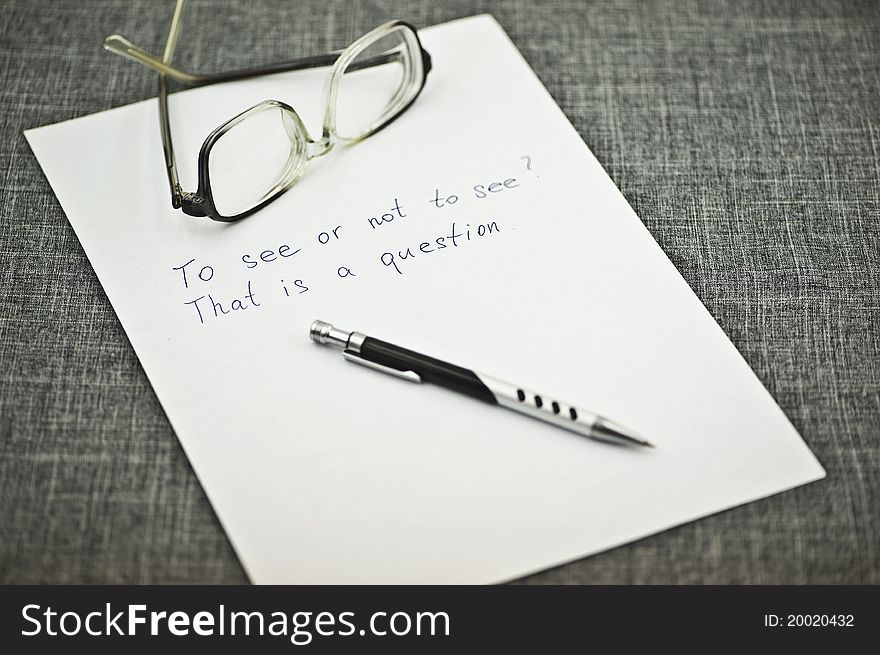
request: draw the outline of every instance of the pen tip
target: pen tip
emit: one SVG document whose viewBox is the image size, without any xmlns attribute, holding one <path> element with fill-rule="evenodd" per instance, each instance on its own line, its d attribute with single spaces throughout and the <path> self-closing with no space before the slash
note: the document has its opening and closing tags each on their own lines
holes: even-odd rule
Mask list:
<svg viewBox="0 0 880 655">
<path fill-rule="evenodd" d="M 655 448 L 654 444 L 642 438 L 638 435 L 614 422 L 608 419 L 599 416 L 592 428 L 594 436 L 598 438 L 619 444 Z"/>
</svg>

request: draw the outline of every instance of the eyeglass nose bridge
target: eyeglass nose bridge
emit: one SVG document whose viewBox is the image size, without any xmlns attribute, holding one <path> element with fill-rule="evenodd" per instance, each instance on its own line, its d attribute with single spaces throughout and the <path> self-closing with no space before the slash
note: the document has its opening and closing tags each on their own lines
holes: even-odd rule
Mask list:
<svg viewBox="0 0 880 655">
<path fill-rule="evenodd" d="M 316 141 L 310 139 L 307 144 L 307 159 L 310 160 L 323 156 L 333 149 L 334 143 L 331 137 L 325 134 L 322 138 Z"/>
</svg>

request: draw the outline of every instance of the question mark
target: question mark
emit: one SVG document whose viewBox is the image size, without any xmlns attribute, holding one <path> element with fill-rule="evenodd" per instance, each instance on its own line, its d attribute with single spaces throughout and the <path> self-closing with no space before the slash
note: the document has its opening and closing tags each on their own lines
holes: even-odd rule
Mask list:
<svg viewBox="0 0 880 655">
<path fill-rule="evenodd" d="M 525 160 L 526 162 L 526 169 L 531 172 L 531 157 L 527 155 L 519 157 L 521 160 Z"/>
</svg>

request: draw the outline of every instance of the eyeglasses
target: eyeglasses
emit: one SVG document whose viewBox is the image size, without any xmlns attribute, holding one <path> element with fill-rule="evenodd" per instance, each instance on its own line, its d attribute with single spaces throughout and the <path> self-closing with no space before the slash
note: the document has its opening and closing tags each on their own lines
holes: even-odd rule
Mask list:
<svg viewBox="0 0 880 655">
<path fill-rule="evenodd" d="M 162 142 L 173 207 L 181 209 L 186 214 L 226 222 L 234 222 L 249 216 L 279 197 L 301 178 L 311 160 L 327 153 L 337 144 L 352 144 L 373 135 L 399 117 L 416 99 L 424 87 L 431 64 L 430 54 L 422 48 L 416 29 L 404 21 L 397 20 L 386 23 L 363 36 L 342 51 L 259 67 L 205 75 L 187 73 L 170 65 L 179 34 L 185 0 L 178 0 L 161 61 L 117 34 L 107 37 L 103 46 L 108 50 L 159 71 L 158 95 Z M 295 109 L 279 100 L 266 100 L 244 111 L 213 130 L 204 141 L 198 157 L 198 189 L 194 192 L 184 191 L 180 185 L 175 162 L 168 111 L 168 78 L 191 88 L 270 74 L 331 66 L 324 89 L 325 101 L 321 139 L 313 140 Z"/>
</svg>

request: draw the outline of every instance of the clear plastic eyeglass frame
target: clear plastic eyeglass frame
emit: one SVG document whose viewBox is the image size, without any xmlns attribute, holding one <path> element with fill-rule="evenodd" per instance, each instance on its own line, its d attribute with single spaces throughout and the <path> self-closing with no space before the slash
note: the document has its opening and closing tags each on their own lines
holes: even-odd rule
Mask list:
<svg viewBox="0 0 880 655">
<path fill-rule="evenodd" d="M 192 74 L 173 67 L 171 63 L 181 27 L 185 0 L 177 1 L 162 59 L 158 59 L 119 35 L 108 36 L 104 41 L 104 48 L 160 72 L 158 96 L 162 142 L 173 207 L 191 216 L 208 217 L 216 221 L 233 222 L 248 217 L 279 197 L 301 178 L 311 160 L 327 153 L 337 144 L 351 144 L 367 138 L 387 126 L 411 106 L 424 87 L 431 64 L 430 54 L 422 48 L 416 29 L 401 19 L 385 23 L 358 39 L 342 51 L 258 67 L 213 74 Z M 196 87 L 270 74 L 331 66 L 324 88 L 325 104 L 321 139 L 313 139 L 294 108 L 278 100 L 266 100 L 244 111 L 213 130 L 204 141 L 198 157 L 198 189 L 194 192 L 183 191 L 179 181 L 173 147 L 168 110 L 168 78 L 189 87 Z M 221 137 L 238 124 L 257 113 L 275 109 L 283 112 L 286 132 L 291 141 L 291 154 L 277 182 L 251 207 L 229 216 L 218 211 L 211 185 L 210 164 L 211 151 Z M 358 134 L 343 136 L 337 132 L 337 102 L 343 75 L 353 71 L 392 62 L 403 63 L 403 81 L 377 119 Z M 368 48 L 389 35 L 400 36 L 401 49 L 356 60 Z"/>
</svg>

